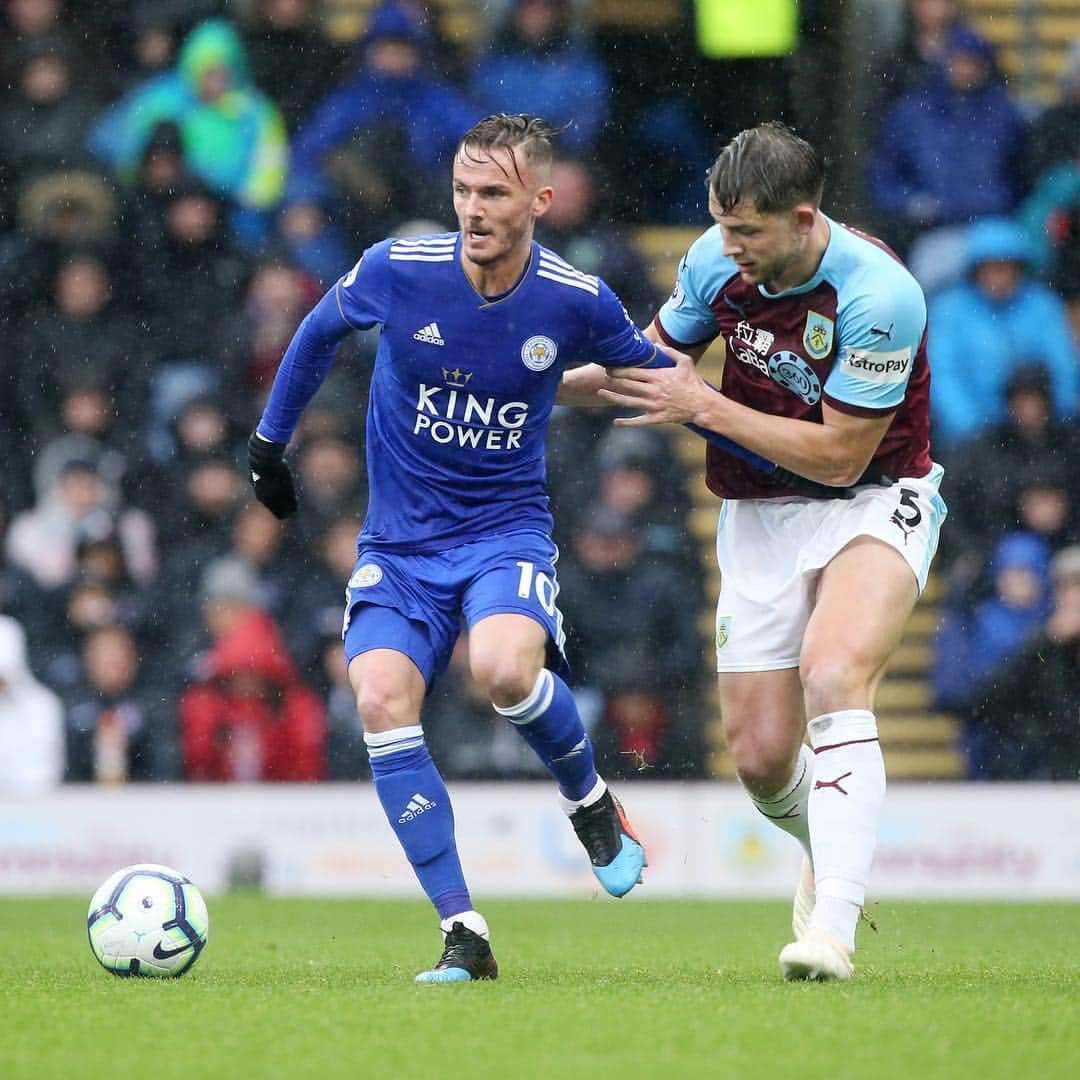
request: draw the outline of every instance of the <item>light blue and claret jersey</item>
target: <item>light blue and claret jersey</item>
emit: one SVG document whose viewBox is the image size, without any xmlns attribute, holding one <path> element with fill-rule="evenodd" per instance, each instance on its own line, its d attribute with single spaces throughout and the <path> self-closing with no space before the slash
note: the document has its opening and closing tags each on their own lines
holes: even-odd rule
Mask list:
<svg viewBox="0 0 1080 1080">
<path fill-rule="evenodd" d="M 458 232 L 379 242 L 328 292 L 300 327 L 283 360 L 258 430 L 266 438 L 287 443 L 305 406 L 328 371 L 338 342 L 352 330 L 382 327 L 367 409 L 366 442 L 369 505 L 360 536 L 361 547 L 413 553 L 430 553 L 511 530 L 534 529 L 548 533 L 552 525 L 545 488 L 545 434 L 563 370 L 590 360 L 611 367 L 648 365 L 658 353 L 633 324 L 620 301 L 602 280 L 582 273 L 534 241 L 527 268 L 513 288 L 498 297 L 484 297 L 475 290 L 461 267 Z"/>
<path fill-rule="evenodd" d="M 926 304 L 920 287 L 896 256 L 877 240 L 830 220 L 830 240 L 815 275 L 801 286 L 778 293 L 743 281 L 733 260 L 723 254 L 723 237 L 718 225 L 708 230 L 693 244 L 681 262 L 674 292 L 658 313 L 654 325 L 665 343 L 684 348 L 722 337 L 727 351 L 721 390 L 730 398 L 767 414 L 822 422 L 822 401 L 845 414 L 870 417 L 894 413 L 894 419 L 873 459 L 874 470 L 899 478 L 924 476 L 931 468 L 929 441 L 929 371 L 926 354 Z M 725 498 L 757 498 L 789 495 L 787 490 L 738 457 L 711 443 L 707 448 L 707 484 L 713 492 Z"/>
</svg>

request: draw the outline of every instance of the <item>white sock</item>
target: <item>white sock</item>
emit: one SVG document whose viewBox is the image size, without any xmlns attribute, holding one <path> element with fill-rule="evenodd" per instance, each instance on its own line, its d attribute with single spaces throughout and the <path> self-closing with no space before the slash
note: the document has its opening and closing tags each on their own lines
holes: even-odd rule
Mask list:
<svg viewBox="0 0 1080 1080">
<path fill-rule="evenodd" d="M 862 907 L 876 843 L 879 819 L 886 788 L 885 773 L 874 714 L 866 710 L 846 710 L 820 715 L 809 722 L 808 732 L 815 756 L 815 778 L 808 802 L 808 818 L 813 854 L 817 903 L 808 926 L 826 931 L 854 950 L 855 930 Z"/>
<path fill-rule="evenodd" d="M 563 810 L 568 816 L 574 813 L 578 808 L 589 806 L 598 801 L 607 789 L 606 782 L 599 776 L 592 789 L 580 800 L 572 800 L 567 798 L 560 793 L 558 797 Z"/>
<path fill-rule="evenodd" d="M 478 911 L 470 910 L 447 917 L 440 922 L 440 928 L 444 937 L 452 928 L 454 923 L 461 923 L 467 928 L 485 939 L 489 941 L 489 929 L 485 919 Z"/>
<path fill-rule="evenodd" d="M 815 759 L 812 750 L 804 744 L 800 749 L 793 773 L 786 785 L 773 795 L 766 797 L 759 797 L 747 792 L 755 807 L 775 825 L 798 840 L 807 856 L 812 858 L 807 807 L 813 779 Z"/>
<path fill-rule="evenodd" d="M 861 907 L 848 901 L 830 896 L 818 896 L 807 928 L 820 929 L 838 940 L 848 949 L 849 953 L 854 952 L 856 931 Z"/>
</svg>

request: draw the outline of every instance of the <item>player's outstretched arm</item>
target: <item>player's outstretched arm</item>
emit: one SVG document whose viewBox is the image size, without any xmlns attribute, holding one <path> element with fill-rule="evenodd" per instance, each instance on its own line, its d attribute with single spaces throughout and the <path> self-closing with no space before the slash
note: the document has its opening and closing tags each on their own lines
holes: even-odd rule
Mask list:
<svg viewBox="0 0 1080 1080">
<path fill-rule="evenodd" d="M 584 408 L 606 407 L 610 404 L 598 396 L 598 391 L 603 387 L 611 388 L 611 382 L 604 368 L 600 364 L 590 363 L 568 370 L 563 373 L 556 397 L 556 404 Z"/>
<path fill-rule="evenodd" d="M 578 407 L 608 407 L 611 403 L 599 396 L 599 389 L 612 390 L 616 388 L 605 367 L 597 363 L 589 363 L 564 372 L 556 398 L 556 404 Z M 660 338 L 652 323 L 640 333 L 644 338 L 665 353 L 674 356 L 674 352 L 668 349 Z M 704 342 L 697 346 L 687 347 L 685 351 L 696 364 L 712 342 Z"/>
<path fill-rule="evenodd" d="M 616 419 L 615 423 L 625 427 L 665 423 L 691 424 L 700 429 L 720 434 L 750 451 L 768 458 L 784 469 L 823 485 L 841 487 L 853 484 L 862 476 L 892 421 L 893 412 L 868 418 L 848 415 L 823 403 L 823 423 L 770 415 L 733 401 L 702 380 L 690 358 L 670 350 L 669 354 L 675 361 L 674 368 L 630 368 L 608 373 L 617 387 L 613 390 L 601 388 L 597 393 L 612 404 L 640 410 L 638 416 Z"/>
<path fill-rule="evenodd" d="M 276 374 L 266 408 L 248 443 L 249 472 L 256 498 L 278 518 L 288 517 L 297 510 L 297 502 L 293 478 L 284 458 L 285 449 L 304 409 L 316 392 L 330 370 L 338 344 L 353 328 L 345 321 L 339 306 L 335 285 L 303 321 L 293 337 Z"/>
</svg>

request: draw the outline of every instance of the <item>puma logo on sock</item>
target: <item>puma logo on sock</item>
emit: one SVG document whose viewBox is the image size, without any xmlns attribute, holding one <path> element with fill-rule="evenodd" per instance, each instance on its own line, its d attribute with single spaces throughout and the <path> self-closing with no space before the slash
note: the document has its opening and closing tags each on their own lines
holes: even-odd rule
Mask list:
<svg viewBox="0 0 1080 1080">
<path fill-rule="evenodd" d="M 851 770 L 834 779 L 829 781 L 821 780 L 815 780 L 814 789 L 815 791 L 820 789 L 833 788 L 845 796 L 849 794 L 841 785 L 841 781 L 853 775 Z"/>
</svg>

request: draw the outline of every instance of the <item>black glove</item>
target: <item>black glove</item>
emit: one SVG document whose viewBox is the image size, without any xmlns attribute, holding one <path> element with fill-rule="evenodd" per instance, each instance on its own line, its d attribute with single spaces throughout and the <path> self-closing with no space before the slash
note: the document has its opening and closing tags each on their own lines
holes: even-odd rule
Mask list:
<svg viewBox="0 0 1080 1080">
<path fill-rule="evenodd" d="M 268 441 L 253 432 L 248 443 L 248 457 L 249 471 L 256 498 L 278 518 L 283 519 L 295 513 L 298 506 L 292 474 L 284 459 L 285 444 Z"/>
</svg>

